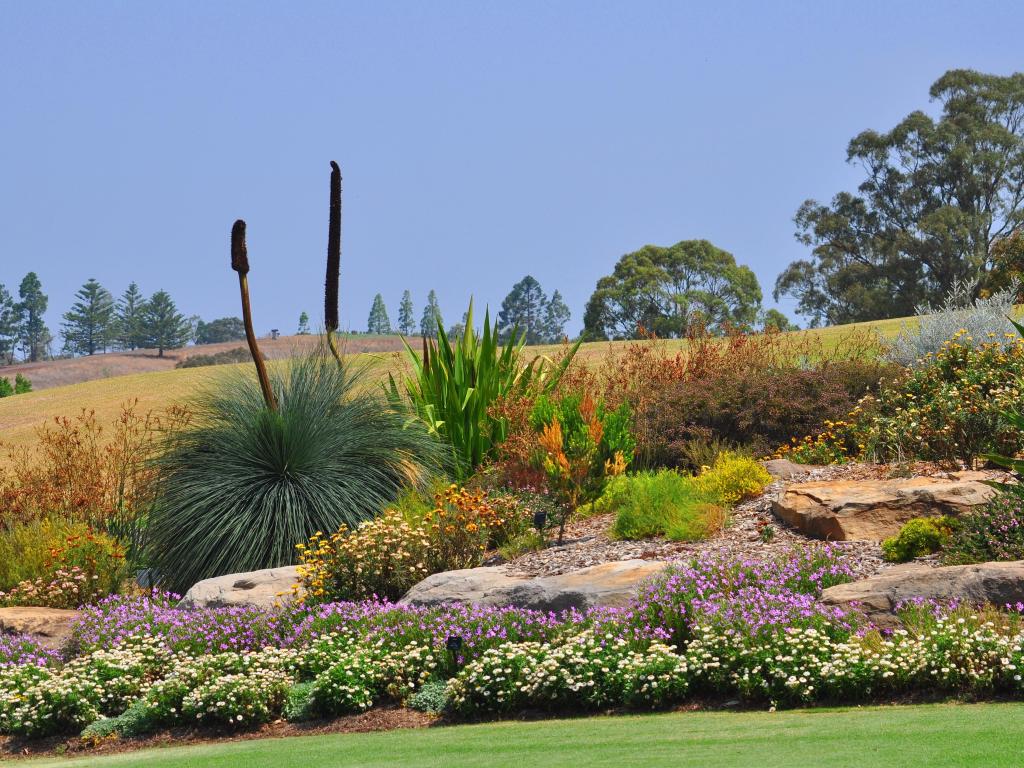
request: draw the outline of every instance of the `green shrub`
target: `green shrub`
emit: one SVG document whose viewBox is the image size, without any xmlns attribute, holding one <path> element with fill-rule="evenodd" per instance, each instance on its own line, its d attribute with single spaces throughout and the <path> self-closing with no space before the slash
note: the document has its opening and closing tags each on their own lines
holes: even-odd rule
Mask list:
<svg viewBox="0 0 1024 768">
<path fill-rule="evenodd" d="M 294 684 L 289 690 L 283 708 L 283 717 L 290 722 L 302 722 L 316 718 L 312 705 L 312 697 L 314 686 L 312 681 Z"/>
<path fill-rule="evenodd" d="M 555 386 L 572 358 L 571 353 L 556 367 L 539 357 L 524 365 L 520 362 L 525 339 L 511 338 L 502 345 L 486 313 L 482 333 L 478 336 L 473 324 L 472 302 L 467 313 L 466 332 L 452 343 L 439 325 L 436 341 L 424 337 L 421 357 L 406 343 L 407 356 L 414 374 L 405 380 L 405 389 L 417 412 L 429 429 L 443 438 L 451 448 L 454 467 L 459 478 L 465 479 L 488 458 L 494 458 L 495 448 L 507 437 L 509 425 L 506 419 L 491 411 L 491 407 L 501 399 L 528 392 L 537 387 L 548 390 Z M 400 401 L 398 386 L 390 376 L 390 399 Z"/>
<path fill-rule="evenodd" d="M 911 520 L 904 524 L 897 535 L 882 541 L 883 556 L 887 561 L 900 563 L 907 562 L 915 558 L 935 553 L 941 550 L 949 539 L 954 528 L 954 521 L 945 517 L 919 517 Z"/>
<path fill-rule="evenodd" d="M 745 499 L 759 494 L 773 480 L 763 465 L 751 457 L 733 452 L 727 451 L 718 455 L 710 467 L 703 467 L 700 474 L 693 480 L 694 486 L 703 497 L 713 503 L 731 506 Z"/>
<path fill-rule="evenodd" d="M 726 517 L 726 510 L 711 502 L 695 487 L 694 478 L 684 476 L 673 470 L 662 470 L 657 472 L 648 472 L 615 478 L 595 506 L 596 511 L 613 511 L 617 515 L 611 530 L 613 537 L 621 539 L 639 539 L 663 536 L 674 540 L 693 541 L 704 539 L 721 529 Z"/>
<path fill-rule="evenodd" d="M 86 727 L 80 734 L 83 739 L 89 741 L 100 741 L 115 736 L 126 738 L 137 738 L 150 732 L 153 727 L 146 701 L 142 699 L 137 699 L 122 713 L 115 717 L 98 719 Z"/>
<path fill-rule="evenodd" d="M 447 683 L 435 680 L 426 683 L 408 699 L 408 706 L 412 709 L 423 712 L 436 714 L 444 711 L 448 707 Z"/>
<path fill-rule="evenodd" d="M 95 742 L 103 740 L 111 737 L 120 735 L 118 718 L 101 718 L 87 725 L 82 731 L 80 735 L 83 740 Z"/>
<path fill-rule="evenodd" d="M 721 529 L 727 520 L 727 509 L 738 501 L 761 492 L 772 480 L 762 465 L 750 458 L 727 452 L 719 455 L 712 467 L 707 467 L 699 476 L 685 476 L 673 470 L 641 473 L 614 478 L 605 493 L 595 504 L 595 511 L 613 512 L 617 515 L 612 527 L 612 536 L 624 539 L 637 539 L 661 536 L 674 540 L 693 541 L 707 538 Z"/>
<path fill-rule="evenodd" d="M 164 453 L 155 461 L 160 474 L 158 495 L 147 525 L 148 555 L 164 587 L 182 593 L 198 580 L 222 574 L 279 566 L 295 562 L 295 546 L 319 531 L 333 531 L 376 516 L 408 487 L 427 483 L 440 458 L 440 445 L 422 426 L 373 394 L 350 369 L 321 354 L 300 359 L 273 371 L 273 386 L 280 410 L 268 410 L 257 381 L 238 372 L 195 400 L 189 425 L 170 434 Z"/>
<path fill-rule="evenodd" d="M 6 377 L 0 377 L 0 398 L 27 393 L 32 390 L 31 381 L 20 373 L 17 373 L 13 385 Z"/>
</svg>

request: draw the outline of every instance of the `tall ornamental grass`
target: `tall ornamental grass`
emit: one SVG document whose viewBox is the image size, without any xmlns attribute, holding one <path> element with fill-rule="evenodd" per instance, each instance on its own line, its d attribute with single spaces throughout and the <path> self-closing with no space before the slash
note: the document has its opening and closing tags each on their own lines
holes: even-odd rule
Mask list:
<svg viewBox="0 0 1024 768">
<path fill-rule="evenodd" d="M 174 591 L 185 591 L 196 581 L 217 575 L 286 565 L 294 562 L 295 547 L 319 531 L 332 531 L 372 518 L 397 499 L 404 488 L 425 483 L 440 465 L 441 447 L 423 426 L 364 386 L 350 367 L 320 353 L 272 370 L 271 379 L 278 410 L 269 409 L 256 379 L 237 374 L 195 398 L 190 427 L 172 433 L 156 465 L 160 473 L 159 494 L 148 522 L 148 554 L 161 584 Z"/>
<path fill-rule="evenodd" d="M 540 356 L 524 365 L 521 360 L 525 339 L 516 332 L 503 345 L 486 312 L 481 334 L 476 332 L 473 325 L 473 305 L 469 304 L 463 336 L 451 342 L 439 322 L 436 342 L 424 337 L 421 356 L 405 343 L 407 355 L 414 374 L 405 380 L 406 392 L 422 421 L 449 445 L 454 468 L 459 477 L 467 477 L 488 458 L 493 457 L 495 447 L 506 439 L 509 427 L 508 421 L 490 409 L 499 399 L 529 392 L 534 386 L 550 392 L 574 356 L 570 353 L 556 367 Z M 400 399 L 398 386 L 390 377 L 390 396 L 393 402 Z"/>
</svg>

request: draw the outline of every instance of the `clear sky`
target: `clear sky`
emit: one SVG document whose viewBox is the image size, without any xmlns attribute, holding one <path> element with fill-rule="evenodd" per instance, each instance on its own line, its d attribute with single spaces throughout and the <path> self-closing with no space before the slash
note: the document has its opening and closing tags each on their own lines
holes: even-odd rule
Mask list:
<svg viewBox="0 0 1024 768">
<path fill-rule="evenodd" d="M 0 280 L 13 292 L 27 270 L 37 271 L 50 298 L 49 324 L 54 333 L 81 283 L 93 276 L 117 295 L 134 279 L 146 294 L 164 287 L 185 313 L 210 318 L 239 314 L 235 277 L 229 267 L 229 231 L 234 218 L 246 218 L 257 329 L 294 332 L 300 310 L 321 323 L 330 159 L 338 160 L 345 176 L 341 324 L 363 330 L 374 293 L 383 293 L 394 323 L 402 290 L 411 289 L 418 315 L 429 288 L 436 288 L 447 323 L 459 319 L 470 295 L 495 309 L 512 284 L 528 273 L 565 296 L 578 331 L 586 298 L 622 254 L 644 245 L 706 237 L 755 270 L 768 300 L 779 270 L 807 250 L 793 239 L 792 216 L 805 197 L 825 198 L 858 182 L 857 170 L 845 164 L 845 144 L 860 129 L 887 129 L 911 110 L 929 107 L 927 87 L 948 68 L 967 67 L 1004 75 L 1024 67 L 1020 37 L 1024 16 L 1022 2 L 597 2 L 483 2 L 60 2 L 0 0 Z"/>
</svg>

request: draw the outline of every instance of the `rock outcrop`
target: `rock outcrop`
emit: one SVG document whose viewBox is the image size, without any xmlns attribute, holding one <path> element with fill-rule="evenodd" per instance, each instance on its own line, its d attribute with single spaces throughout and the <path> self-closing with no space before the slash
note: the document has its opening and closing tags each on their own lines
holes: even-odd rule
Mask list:
<svg viewBox="0 0 1024 768">
<path fill-rule="evenodd" d="M 662 571 L 669 564 L 665 562 L 634 559 L 601 564 L 558 575 L 533 578 L 510 574 L 504 566 L 483 567 L 438 573 L 428 577 L 413 587 L 399 602 L 403 604 L 430 606 L 452 603 L 462 603 L 492 606 L 510 606 L 547 611 L 559 611 L 574 608 L 583 610 L 599 606 L 623 606 L 631 599 L 640 583 Z"/>
<path fill-rule="evenodd" d="M 901 603 L 917 598 L 941 601 L 953 600 L 974 605 L 991 604 L 999 607 L 1024 601 L 1024 561 L 1010 561 L 933 568 L 919 565 L 897 566 L 878 575 L 859 581 L 833 586 L 823 591 L 822 600 L 825 604 L 859 611 L 879 627 L 891 627 L 897 624 L 895 609 Z"/>
<path fill-rule="evenodd" d="M 19 635 L 31 635 L 43 645 L 54 650 L 61 648 L 70 637 L 73 625 L 79 616 L 79 612 L 74 610 L 38 607 L 0 607 L 0 633 Z"/>
<path fill-rule="evenodd" d="M 202 580 L 191 587 L 180 602 L 180 607 L 191 608 L 248 606 L 266 609 L 285 604 L 294 599 L 293 586 L 298 583 L 297 566 L 287 566 L 250 572 L 231 574 Z"/>
<path fill-rule="evenodd" d="M 965 514 L 988 501 L 996 491 L 981 481 L 988 476 L 975 472 L 959 472 L 944 478 L 924 477 L 884 480 L 843 480 L 794 483 L 780 492 L 772 505 L 775 515 L 806 535 L 821 539 L 841 541 L 851 540 L 880 541 L 896 534 L 904 523 L 915 517 Z"/>
</svg>

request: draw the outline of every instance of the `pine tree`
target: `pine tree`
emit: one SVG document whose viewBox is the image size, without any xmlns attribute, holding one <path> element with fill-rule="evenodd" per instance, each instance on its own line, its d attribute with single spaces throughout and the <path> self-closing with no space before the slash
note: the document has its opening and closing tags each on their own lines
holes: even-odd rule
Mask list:
<svg viewBox="0 0 1024 768">
<path fill-rule="evenodd" d="M 0 283 L 0 365 L 9 364 L 13 362 L 15 348 L 18 336 L 17 311 L 13 298 L 4 285 Z"/>
<path fill-rule="evenodd" d="M 20 348 L 29 362 L 35 362 L 44 357 L 52 338 L 49 330 L 45 324 L 44 316 L 48 305 L 48 297 L 42 292 L 41 283 L 35 272 L 29 272 L 22 281 L 19 287 L 19 296 L 21 300 L 16 306 L 18 339 Z"/>
<path fill-rule="evenodd" d="M 571 313 L 560 292 L 556 289 L 553 293 L 546 307 L 544 322 L 544 328 L 545 342 L 552 344 L 560 343 L 565 337 L 565 327 L 571 317 Z"/>
<path fill-rule="evenodd" d="M 297 332 L 298 335 L 310 335 L 309 319 L 308 315 L 304 310 L 300 313 Z"/>
<path fill-rule="evenodd" d="M 416 324 L 414 318 L 414 308 L 410 291 L 405 289 L 401 300 L 398 317 L 398 332 L 405 336 L 410 336 L 414 334 L 416 330 Z"/>
<path fill-rule="evenodd" d="M 63 316 L 62 333 L 65 340 L 65 348 L 74 355 L 93 355 L 98 351 L 105 351 L 113 337 L 115 314 L 114 300 L 111 294 L 91 277 L 76 294 L 77 300 Z"/>
<path fill-rule="evenodd" d="M 145 300 L 137 284 L 133 280 L 118 301 L 116 312 L 116 339 L 118 346 L 122 349 L 135 350 L 143 344 L 143 335 L 142 326 L 145 309 Z"/>
<path fill-rule="evenodd" d="M 420 334 L 425 338 L 435 338 L 437 335 L 437 327 L 443 327 L 443 320 L 435 291 L 431 289 L 428 294 L 427 303 L 424 309 L 420 323 Z"/>
<path fill-rule="evenodd" d="M 367 334 L 387 335 L 391 333 L 391 329 L 390 322 L 384 302 L 381 294 L 379 292 L 374 298 L 368 320 L 368 325 Z"/>
<path fill-rule="evenodd" d="M 542 342 L 546 336 L 544 324 L 548 301 L 538 281 L 533 276 L 528 275 L 515 284 L 503 301 L 497 320 L 499 336 L 502 340 L 507 340 L 515 331 L 520 337 L 525 336 L 527 344 L 537 344 Z"/>
<path fill-rule="evenodd" d="M 167 292 L 160 290 L 153 294 L 145 306 L 142 325 L 142 336 L 145 347 L 158 349 L 158 356 L 162 357 L 165 349 L 176 349 L 185 345 L 190 338 L 191 328 L 187 319 L 178 311 L 174 302 Z"/>
</svg>

